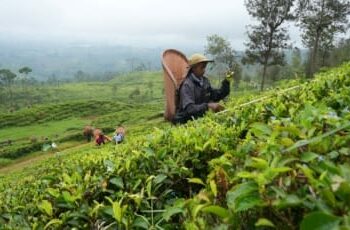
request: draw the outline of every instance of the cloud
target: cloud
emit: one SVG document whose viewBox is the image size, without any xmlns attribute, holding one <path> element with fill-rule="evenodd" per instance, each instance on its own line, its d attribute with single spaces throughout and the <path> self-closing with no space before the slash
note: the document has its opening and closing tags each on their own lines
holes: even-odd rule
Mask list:
<svg viewBox="0 0 350 230">
<path fill-rule="evenodd" d="M 251 22 L 244 5 L 244 0 L 218 0 L 214 1 L 204 0 L 179 0 L 175 1 L 155 0 L 130 0 L 126 1 L 108 0 L 21 0 L 2 0 L 2 5 L 0 9 L 0 33 L 10 39 L 23 39 L 73 42 L 77 41 L 86 42 L 104 42 L 128 45 L 164 46 L 174 44 L 187 44 L 188 46 L 203 45 L 207 35 L 218 34 L 232 41 L 233 48 L 243 49 L 243 41 L 246 37 L 245 26 Z"/>
</svg>

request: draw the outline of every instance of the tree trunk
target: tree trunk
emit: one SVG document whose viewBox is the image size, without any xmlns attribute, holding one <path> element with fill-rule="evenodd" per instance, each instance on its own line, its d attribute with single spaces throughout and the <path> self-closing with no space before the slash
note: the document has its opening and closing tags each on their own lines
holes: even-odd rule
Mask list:
<svg viewBox="0 0 350 230">
<path fill-rule="evenodd" d="M 322 53 L 322 66 L 326 66 L 326 62 L 327 52 L 325 49 Z"/>
<path fill-rule="evenodd" d="M 272 43 L 273 35 L 276 29 L 277 28 L 271 28 L 270 26 L 269 43 L 267 53 L 265 54 L 264 61 L 263 73 L 261 85 L 260 91 L 263 91 L 264 87 L 265 81 L 266 72 L 269 58 L 271 53 L 272 47 Z"/>
<path fill-rule="evenodd" d="M 318 49 L 319 45 L 320 33 L 318 29 L 317 30 L 315 40 L 315 42 L 312 50 L 310 56 L 310 60 L 309 67 L 307 72 L 307 76 L 309 77 L 313 77 L 313 76 L 316 71 L 316 67 L 317 61 Z"/>
<path fill-rule="evenodd" d="M 8 86 L 10 98 L 10 105 L 13 106 L 13 95 L 10 83 Z"/>
<path fill-rule="evenodd" d="M 263 73 L 261 85 L 260 91 L 263 91 L 265 82 L 265 78 L 267 67 L 267 61 L 265 61 L 263 69 Z"/>
<path fill-rule="evenodd" d="M 319 38 L 320 36 L 318 31 L 317 30 L 315 43 L 314 47 L 313 56 L 312 64 L 313 63 L 312 67 L 311 71 L 312 69 L 311 75 L 312 73 L 312 77 L 316 71 L 318 53 L 319 43 Z"/>
</svg>

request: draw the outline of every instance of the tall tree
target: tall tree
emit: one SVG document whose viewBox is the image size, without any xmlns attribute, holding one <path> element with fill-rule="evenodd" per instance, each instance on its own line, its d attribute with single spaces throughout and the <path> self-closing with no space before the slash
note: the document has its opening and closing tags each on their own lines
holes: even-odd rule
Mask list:
<svg viewBox="0 0 350 230">
<path fill-rule="evenodd" d="M 303 63 L 301 55 L 301 52 L 299 48 L 297 47 L 295 47 L 292 52 L 291 68 L 293 73 L 298 77 L 304 73 L 303 68 Z"/>
<path fill-rule="evenodd" d="M 83 70 L 78 70 L 74 75 L 75 80 L 79 82 L 84 81 L 87 79 L 85 72 L 81 71 Z"/>
<path fill-rule="evenodd" d="M 333 49 L 328 58 L 328 62 L 329 62 L 331 66 L 335 66 L 341 64 L 341 63 L 350 61 L 350 38 L 345 39 L 344 37 L 343 39 L 339 39 L 341 40 L 336 44 L 335 49 Z"/>
<path fill-rule="evenodd" d="M 19 73 L 23 73 L 27 76 L 31 71 L 32 73 L 32 69 L 26 66 L 24 67 L 23 67 L 19 69 Z"/>
<path fill-rule="evenodd" d="M 23 89 L 25 89 L 26 82 L 27 83 L 29 82 L 28 75 L 31 71 L 32 73 L 32 69 L 26 66 L 21 68 L 17 71 L 21 74 L 24 74 L 25 76 L 26 77 L 21 76 L 20 79 L 22 86 Z"/>
<path fill-rule="evenodd" d="M 13 102 L 13 98 L 12 87 L 14 80 L 15 79 L 17 75 L 12 72 L 8 69 L 0 69 L 0 81 L 2 81 L 7 88 L 9 92 L 10 97 L 10 101 L 11 103 Z"/>
<path fill-rule="evenodd" d="M 295 18 L 291 11 L 294 1 L 295 0 L 246 0 L 245 3 L 248 13 L 260 23 L 257 25 L 250 25 L 248 33 L 249 42 L 245 44 L 247 48 L 243 62 L 244 63 L 252 64 L 257 63 L 263 65 L 262 79 L 260 88 L 261 92 L 264 88 L 266 73 L 268 66 L 277 65 L 282 65 L 285 63 L 283 49 L 288 48 L 287 41 L 289 38 L 286 28 L 282 27 L 283 23 L 289 20 L 293 20 Z"/>
<path fill-rule="evenodd" d="M 319 66 L 319 52 L 322 51 L 321 46 L 325 51 L 333 44 L 336 34 L 342 32 L 346 32 L 346 28 L 348 21 L 347 17 L 350 12 L 350 0 L 299 0 L 298 13 L 298 24 L 301 28 L 303 32 L 302 36 L 302 40 L 305 46 L 309 48 L 310 54 L 306 73 L 309 77 L 313 75 Z"/>
<path fill-rule="evenodd" d="M 214 58 L 215 62 L 214 64 L 218 66 L 218 65 L 223 64 L 225 69 L 226 67 L 225 73 L 228 69 L 230 71 L 234 71 L 234 75 L 233 75 L 235 86 L 235 87 L 239 87 L 238 86 L 240 79 L 241 81 L 242 69 L 240 65 L 236 60 L 236 53 L 231 46 L 229 42 L 222 37 L 218 35 L 214 34 L 207 37 L 207 45 L 205 48 L 205 53 L 210 55 Z"/>
</svg>

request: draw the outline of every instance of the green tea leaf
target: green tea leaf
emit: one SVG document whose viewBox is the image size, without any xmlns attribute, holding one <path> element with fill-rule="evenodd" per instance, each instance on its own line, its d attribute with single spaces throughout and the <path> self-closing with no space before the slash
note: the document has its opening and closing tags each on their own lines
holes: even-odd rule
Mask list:
<svg viewBox="0 0 350 230">
<path fill-rule="evenodd" d="M 286 137 L 282 137 L 280 141 L 283 146 L 288 147 L 292 146 L 294 143 L 295 142 L 291 139 Z"/>
<path fill-rule="evenodd" d="M 205 186 L 205 185 L 201 179 L 199 178 L 188 178 L 188 182 L 191 183 L 200 184 L 204 186 Z"/>
<path fill-rule="evenodd" d="M 304 217 L 300 227 L 301 230 L 327 230 L 337 228 L 341 219 L 338 217 L 322 212 L 312 212 Z"/>
<path fill-rule="evenodd" d="M 209 205 L 211 206 L 204 207 L 201 211 L 205 212 L 206 213 L 211 213 L 216 215 L 222 218 L 227 218 L 229 215 L 229 211 L 226 209 L 222 207 L 215 205 Z"/>
<path fill-rule="evenodd" d="M 275 227 L 275 225 L 269 220 L 265 218 L 259 218 L 257 222 L 255 224 L 256 227 L 262 226 L 271 227 Z"/>
<path fill-rule="evenodd" d="M 207 206 L 207 204 L 198 204 L 200 205 L 195 205 L 193 209 L 192 207 L 191 213 L 193 218 L 197 218 L 197 215 L 199 211 L 202 211 L 200 210 Z"/>
<path fill-rule="evenodd" d="M 52 205 L 48 200 L 43 200 L 38 206 L 38 208 L 47 214 L 47 215 L 52 216 L 53 212 Z"/>
<path fill-rule="evenodd" d="M 303 154 L 302 152 L 301 159 L 300 157 L 301 161 L 305 162 L 309 162 L 317 158 L 319 155 L 315 153 L 311 152 L 304 152 Z"/>
<path fill-rule="evenodd" d="M 154 180 L 154 183 L 157 184 L 162 183 L 167 177 L 167 176 L 163 174 L 160 174 L 156 176 Z"/>
<path fill-rule="evenodd" d="M 270 128 L 270 127 L 263 123 L 255 123 L 251 125 L 251 132 L 256 136 L 260 138 L 261 137 L 265 135 L 268 136 L 270 136 L 272 132 Z"/>
<path fill-rule="evenodd" d="M 110 183 L 115 185 L 119 188 L 122 189 L 124 188 L 124 184 L 122 178 L 118 177 L 115 177 L 109 180 Z"/>
<path fill-rule="evenodd" d="M 287 167 L 277 167 L 279 168 L 274 168 L 270 169 L 271 172 L 276 173 L 282 173 L 287 172 L 293 170 L 291 168 Z"/>
<path fill-rule="evenodd" d="M 71 195 L 68 191 L 64 191 L 63 190 L 62 195 L 64 199 L 67 203 L 72 203 L 77 199 Z"/>
<path fill-rule="evenodd" d="M 122 209 L 119 203 L 120 202 L 113 202 L 112 205 L 114 218 L 119 222 L 117 223 L 121 223 L 122 221 Z"/>
<path fill-rule="evenodd" d="M 51 225 L 61 225 L 63 223 L 62 220 L 58 219 L 53 219 L 51 220 L 45 225 L 44 230 L 48 229 Z"/>
<path fill-rule="evenodd" d="M 172 207 L 167 207 L 165 211 L 162 215 L 165 220 L 168 221 L 169 221 L 172 216 L 176 214 L 183 213 L 184 213 L 184 209 L 183 209 L 179 207 L 175 207 L 171 206 Z"/>
<path fill-rule="evenodd" d="M 51 188 L 47 188 L 46 192 L 47 190 L 47 194 L 48 193 L 52 196 L 56 198 L 59 197 L 60 194 L 58 190 Z"/>
<path fill-rule="evenodd" d="M 244 171 L 243 172 L 239 172 L 237 175 L 237 177 L 244 178 L 255 178 L 256 176 L 256 175 L 250 172 Z"/>
<path fill-rule="evenodd" d="M 284 208 L 297 206 L 301 204 L 302 202 L 302 200 L 297 196 L 293 194 L 289 194 L 291 195 L 286 195 L 285 197 L 280 200 L 275 201 L 273 204 L 278 208 Z"/>
<path fill-rule="evenodd" d="M 252 162 L 253 163 L 249 164 L 249 166 L 260 169 L 264 169 L 268 167 L 268 162 L 265 160 L 260 158 L 252 157 L 251 160 L 252 158 Z"/>
<path fill-rule="evenodd" d="M 138 194 L 132 194 L 127 196 L 129 197 L 135 201 L 135 202 L 138 206 L 138 208 L 141 204 L 143 197 L 142 195 Z"/>
<path fill-rule="evenodd" d="M 145 217 L 141 218 L 142 217 L 137 217 L 133 223 L 132 226 L 135 227 L 148 230 L 149 229 L 150 229 L 149 225 L 150 225 Z"/>
<path fill-rule="evenodd" d="M 63 172 L 62 178 L 63 176 L 63 181 L 67 184 L 69 185 L 72 184 L 72 180 L 70 176 L 68 174 L 64 173 Z"/>
<path fill-rule="evenodd" d="M 258 185 L 254 182 L 245 182 L 247 183 L 240 184 L 235 187 L 230 191 L 227 194 L 227 204 L 229 208 L 236 212 L 247 210 L 256 206 L 262 205 L 262 201 L 259 195 L 258 188 L 259 190 Z"/>
<path fill-rule="evenodd" d="M 217 194 L 217 186 L 214 180 L 211 180 L 210 182 L 210 186 L 211 190 L 216 198 Z"/>
</svg>

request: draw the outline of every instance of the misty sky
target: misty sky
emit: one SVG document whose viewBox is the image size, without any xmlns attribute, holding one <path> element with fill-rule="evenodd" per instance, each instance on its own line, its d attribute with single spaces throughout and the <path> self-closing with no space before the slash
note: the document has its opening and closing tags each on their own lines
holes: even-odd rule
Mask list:
<svg viewBox="0 0 350 230">
<path fill-rule="evenodd" d="M 13 41 L 60 42 L 77 43 L 90 43 L 154 47 L 203 47 L 206 42 L 206 36 L 210 34 L 218 34 L 229 40 L 234 48 L 241 50 L 245 48 L 243 44 L 246 39 L 246 25 L 253 22 L 246 11 L 243 0 L 176 0 L 172 1 L 162 0 L 1 0 L 0 15 L 0 27 L 1 39 Z M 294 45 L 300 45 L 300 40 L 297 29 L 291 27 L 291 37 Z"/>
</svg>

